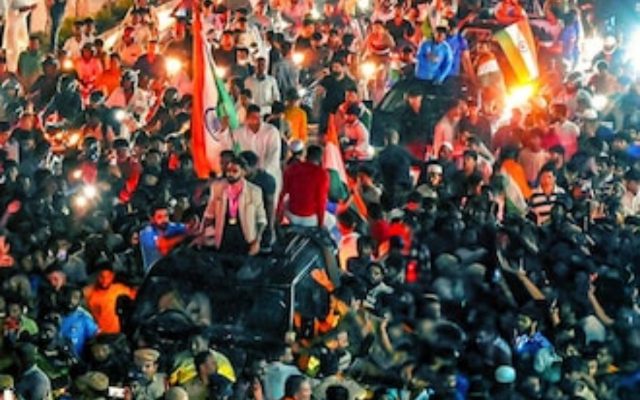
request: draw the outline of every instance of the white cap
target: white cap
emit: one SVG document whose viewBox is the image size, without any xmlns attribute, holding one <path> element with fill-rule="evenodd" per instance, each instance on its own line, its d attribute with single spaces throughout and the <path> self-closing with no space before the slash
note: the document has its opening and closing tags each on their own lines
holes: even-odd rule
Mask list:
<svg viewBox="0 0 640 400">
<path fill-rule="evenodd" d="M 585 120 L 597 120 L 598 118 L 598 114 L 596 110 L 594 109 L 588 109 L 583 112 L 582 117 Z"/>
</svg>

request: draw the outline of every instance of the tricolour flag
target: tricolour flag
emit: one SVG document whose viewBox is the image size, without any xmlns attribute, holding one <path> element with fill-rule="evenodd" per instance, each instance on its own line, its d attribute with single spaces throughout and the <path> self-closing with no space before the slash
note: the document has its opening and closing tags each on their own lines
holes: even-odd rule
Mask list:
<svg viewBox="0 0 640 400">
<path fill-rule="evenodd" d="M 213 58 L 211 48 L 205 37 L 207 29 L 204 29 L 198 6 L 194 3 L 193 44 L 193 77 L 194 85 L 193 106 L 191 122 L 191 147 L 195 170 L 198 177 L 203 178 L 209 177 L 210 172 L 220 172 L 220 152 L 232 147 L 229 130 L 222 127 L 221 121 L 224 117 L 228 118 L 229 129 L 233 130 L 238 127 L 238 119 L 232 99 L 225 87 L 224 83 L 216 73 L 216 67 Z"/>
<path fill-rule="evenodd" d="M 531 28 L 527 20 L 523 20 L 507 27 L 497 32 L 494 36 L 497 41 L 504 52 L 518 82 L 522 84 L 528 83 L 538 78 L 539 74 L 536 45 Z"/>
</svg>

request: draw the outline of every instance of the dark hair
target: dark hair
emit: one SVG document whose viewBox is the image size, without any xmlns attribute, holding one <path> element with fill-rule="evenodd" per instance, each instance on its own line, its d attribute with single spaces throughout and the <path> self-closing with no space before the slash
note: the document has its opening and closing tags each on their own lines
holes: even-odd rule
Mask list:
<svg viewBox="0 0 640 400">
<path fill-rule="evenodd" d="M 546 172 L 551 172 L 554 176 L 558 173 L 557 172 L 556 168 L 553 162 L 548 162 L 542 167 L 540 171 L 539 176 Z"/>
<path fill-rule="evenodd" d="M 208 357 L 211 356 L 211 353 L 207 351 L 202 351 L 195 355 L 194 360 L 194 364 L 196 368 L 196 372 L 198 370 L 201 365 L 205 363 Z"/>
<path fill-rule="evenodd" d="M 302 385 L 306 380 L 307 378 L 302 375 L 293 375 L 286 379 L 285 385 L 284 392 L 285 397 L 294 397 L 297 392 L 299 391 Z"/>
<path fill-rule="evenodd" d="M 323 149 L 321 146 L 317 145 L 310 145 L 307 149 L 307 154 L 306 156 L 308 161 L 315 162 L 322 162 L 323 156 Z"/>
<path fill-rule="evenodd" d="M 325 396 L 326 400 L 349 400 L 349 392 L 344 386 L 340 385 L 331 385 L 326 389 Z"/>
<path fill-rule="evenodd" d="M 248 167 L 254 167 L 258 164 L 259 158 L 255 152 L 248 150 L 240 153 L 240 157 L 244 159 Z"/>
<path fill-rule="evenodd" d="M 259 106 L 255 104 L 249 104 L 247 108 L 247 114 L 256 113 L 258 113 L 259 114 L 261 110 Z"/>
<path fill-rule="evenodd" d="M 161 201 L 157 201 L 159 202 L 155 202 L 149 209 L 149 216 L 151 217 L 159 210 L 168 209 L 167 204 Z"/>
</svg>

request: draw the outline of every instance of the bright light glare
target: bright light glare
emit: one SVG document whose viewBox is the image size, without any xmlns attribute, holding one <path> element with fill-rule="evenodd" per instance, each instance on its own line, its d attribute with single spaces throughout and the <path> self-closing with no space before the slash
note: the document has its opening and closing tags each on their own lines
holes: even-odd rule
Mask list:
<svg viewBox="0 0 640 400">
<path fill-rule="evenodd" d="M 76 146 L 79 143 L 80 139 L 80 135 L 78 132 L 74 132 L 76 133 L 71 134 L 68 139 L 68 145 L 72 146 Z"/>
<path fill-rule="evenodd" d="M 91 185 L 87 185 L 83 187 L 82 192 L 83 196 L 80 197 L 87 199 L 92 199 L 96 197 L 98 193 L 97 189 L 95 186 Z"/>
<path fill-rule="evenodd" d="M 62 66 L 63 70 L 68 71 L 69 71 L 74 69 L 74 65 L 73 61 L 69 58 L 64 58 L 62 62 Z"/>
<path fill-rule="evenodd" d="M 374 75 L 377 69 L 377 66 L 372 62 L 366 62 L 361 65 L 360 69 L 362 76 L 366 79 L 371 79 Z"/>
<path fill-rule="evenodd" d="M 74 205 L 79 208 L 83 209 L 83 208 L 87 207 L 88 203 L 88 199 L 85 197 L 81 195 L 74 197 Z"/>
<path fill-rule="evenodd" d="M 172 76 L 176 75 L 181 70 L 183 66 L 181 60 L 178 59 L 173 57 L 168 57 L 165 61 L 165 66 L 168 74 Z"/>
<path fill-rule="evenodd" d="M 310 15 L 312 19 L 317 20 L 321 18 L 321 14 L 320 13 L 316 8 L 312 8 L 310 12 Z"/>
<path fill-rule="evenodd" d="M 303 97 L 307 94 L 307 90 L 305 88 L 302 88 L 298 89 L 298 95 L 301 99 Z"/>
<path fill-rule="evenodd" d="M 598 111 L 602 111 L 606 108 L 608 104 L 608 100 L 606 96 L 602 95 L 595 95 L 592 99 L 592 106 Z"/>
<path fill-rule="evenodd" d="M 118 122 L 122 122 L 124 121 L 126 117 L 126 113 L 124 110 L 120 109 L 119 109 L 114 112 L 114 117 Z"/>
<path fill-rule="evenodd" d="M 75 180 L 81 179 L 83 175 L 82 170 L 78 169 L 74 171 L 73 171 L 72 175 L 73 179 L 77 179 Z"/>
<path fill-rule="evenodd" d="M 534 85 L 529 84 L 527 85 L 520 86 L 512 89 L 506 99 L 506 103 L 509 108 L 514 108 L 523 106 L 527 104 L 527 103 L 533 95 L 535 91 Z"/>
<path fill-rule="evenodd" d="M 304 54 L 300 52 L 295 52 L 294 54 L 293 52 L 292 58 L 293 62 L 297 65 L 301 65 L 304 61 Z"/>
<path fill-rule="evenodd" d="M 371 5 L 371 0 L 357 0 L 357 5 L 360 11 L 366 11 L 370 9 Z"/>
<path fill-rule="evenodd" d="M 224 79 L 226 77 L 228 70 L 227 72 L 227 68 L 218 66 L 215 66 L 215 71 L 218 78 Z"/>
</svg>

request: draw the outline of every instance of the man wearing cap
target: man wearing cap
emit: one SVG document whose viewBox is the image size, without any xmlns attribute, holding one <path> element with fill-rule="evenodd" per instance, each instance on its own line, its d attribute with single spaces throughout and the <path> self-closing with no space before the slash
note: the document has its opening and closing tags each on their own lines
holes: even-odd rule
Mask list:
<svg viewBox="0 0 640 400">
<path fill-rule="evenodd" d="M 75 381 L 75 385 L 79 393 L 79 400 L 106 400 L 107 398 L 109 387 L 109 380 L 108 376 L 101 372 L 94 371 L 90 371 L 82 375 Z"/>
<path fill-rule="evenodd" d="M 417 53 L 417 62 L 415 75 L 417 79 L 437 85 L 441 85 L 449 75 L 453 66 L 453 55 L 451 47 L 446 41 L 447 26 L 439 26 L 436 30 L 433 39 L 426 39 L 421 43 Z"/>
<path fill-rule="evenodd" d="M 38 77 L 42 72 L 42 67 L 41 63 L 42 53 L 40 50 L 40 41 L 38 36 L 30 35 L 28 48 L 20 53 L 18 60 L 18 66 L 17 73 L 25 90 L 29 90 Z"/>
<path fill-rule="evenodd" d="M 142 348 L 134 351 L 134 364 L 140 373 L 140 377 L 131 383 L 131 389 L 134 399 L 139 400 L 157 400 L 163 396 L 167 388 L 167 382 L 165 374 L 158 372 L 158 361 L 160 357 L 160 352 L 151 348 Z"/>
</svg>

